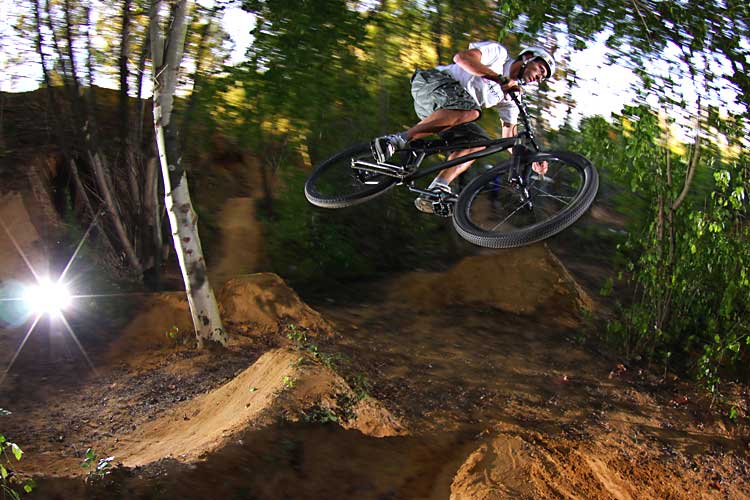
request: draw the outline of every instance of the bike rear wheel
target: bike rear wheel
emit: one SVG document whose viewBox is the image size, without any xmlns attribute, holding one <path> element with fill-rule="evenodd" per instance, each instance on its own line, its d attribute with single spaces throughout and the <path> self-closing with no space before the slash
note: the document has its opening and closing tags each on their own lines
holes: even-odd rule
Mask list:
<svg viewBox="0 0 750 500">
<path fill-rule="evenodd" d="M 365 143 L 354 146 L 331 157 L 316 167 L 305 184 L 305 195 L 309 202 L 317 206 L 327 208 L 340 208 L 352 206 L 369 200 L 382 194 L 398 182 L 394 177 L 368 172 L 353 166 L 354 161 L 362 159 L 372 161 L 373 159 L 369 144 Z"/>
<path fill-rule="evenodd" d="M 462 237 L 474 244 L 491 248 L 508 248 L 526 245 L 545 239 L 563 230 L 579 219 L 592 203 L 598 190 L 598 175 L 592 164 L 582 156 L 568 152 L 541 152 L 530 156 L 521 169 L 527 176 L 525 191 L 508 176 L 512 161 L 506 161 L 474 179 L 461 193 L 456 203 L 453 219 L 455 228 Z M 548 162 L 548 171 L 543 177 L 530 169 L 533 162 Z"/>
</svg>

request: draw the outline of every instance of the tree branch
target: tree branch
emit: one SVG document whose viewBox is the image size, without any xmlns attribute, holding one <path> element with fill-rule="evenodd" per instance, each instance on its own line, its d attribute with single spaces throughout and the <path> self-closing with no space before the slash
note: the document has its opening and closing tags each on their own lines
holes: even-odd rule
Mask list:
<svg viewBox="0 0 750 500">
<path fill-rule="evenodd" d="M 698 133 L 695 140 L 692 156 L 689 163 L 688 170 L 681 193 L 672 205 L 672 211 L 676 211 L 681 205 L 686 197 L 693 179 L 694 175 L 700 156 L 700 145 L 701 141 L 700 132 L 700 124 L 697 125 Z"/>
</svg>

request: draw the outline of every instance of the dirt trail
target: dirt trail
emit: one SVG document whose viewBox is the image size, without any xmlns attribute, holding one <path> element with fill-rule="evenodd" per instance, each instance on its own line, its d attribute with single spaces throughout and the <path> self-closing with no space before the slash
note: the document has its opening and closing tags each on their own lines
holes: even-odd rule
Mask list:
<svg viewBox="0 0 750 500">
<path fill-rule="evenodd" d="M 218 289 L 228 280 L 237 275 L 253 273 L 263 269 L 265 259 L 263 255 L 264 250 L 261 226 L 259 223 L 248 223 L 256 220 L 255 199 L 250 197 L 228 198 L 220 210 L 218 224 L 221 229 L 222 243 L 218 262 L 210 270 L 211 281 Z"/>
<path fill-rule="evenodd" d="M 218 230 L 218 248 L 214 249 L 216 258 L 209 267 L 210 278 L 216 289 L 220 289 L 226 281 L 236 276 L 258 272 L 268 269 L 263 226 L 258 219 L 256 206 L 259 199 L 263 199 L 261 169 L 257 159 L 247 156 L 238 161 L 209 161 L 204 168 L 204 172 L 209 172 L 207 182 L 213 184 L 213 189 L 204 194 L 207 198 L 204 202 L 206 207 L 214 211 L 216 215 L 215 224 Z"/>
<path fill-rule="evenodd" d="M 374 396 L 402 411 L 406 426 L 431 435 L 449 431 L 474 433 L 475 440 L 462 465 L 452 472 L 451 499 L 540 498 L 622 499 L 635 498 L 750 498 L 750 489 L 745 480 L 748 470 L 748 438 L 738 428 L 707 412 L 707 402 L 683 383 L 622 365 L 617 360 L 579 346 L 581 324 L 574 325 L 556 309 L 565 300 L 548 301 L 545 308 L 532 307 L 534 300 L 520 303 L 531 313 L 519 314 L 498 311 L 475 297 L 471 306 L 434 305 L 429 297 L 443 297 L 439 288 L 423 295 L 427 304 L 415 315 L 411 303 L 403 300 L 404 283 L 412 281 L 412 288 L 426 290 L 425 283 L 434 283 L 434 277 L 420 273 L 401 277 L 395 292 L 382 294 L 400 300 L 321 308 L 334 321 L 348 353 L 373 378 Z M 499 272 L 493 276 L 513 277 L 509 272 Z M 487 269 L 489 265 L 473 263 L 476 268 Z"/>
<path fill-rule="evenodd" d="M 36 497 L 84 498 L 117 494 L 126 498 L 363 498 L 446 499 L 555 498 L 603 499 L 656 498 L 750 498 L 747 439 L 738 429 L 705 411 L 705 404 L 683 384 L 628 367 L 579 345 L 580 318 L 559 313 L 583 298 L 565 272 L 552 272 L 558 265 L 542 246 L 520 253 L 493 253 L 465 260 L 457 266 L 478 285 L 479 270 L 510 278 L 509 268 L 529 259 L 549 267 L 550 291 L 517 299 L 521 312 L 494 308 L 495 290 L 468 295 L 461 306 L 430 301 L 429 289 L 440 297 L 433 273 L 414 273 L 374 287 L 351 289 L 310 309 L 274 275 L 256 275 L 231 282 L 220 297 L 236 334 L 229 352 L 219 360 L 213 353 L 196 353 L 153 334 L 187 311 L 172 298 L 150 301 L 131 323 L 130 342 L 118 341 L 108 369 L 79 387 L 58 386 L 59 394 L 45 395 L 46 408 L 34 404 L 20 410 L 8 428 L 19 441 L 28 443 L 29 464 L 39 471 L 76 473 L 74 449 L 91 445 L 131 466 L 88 486 L 75 479 L 41 480 Z M 356 392 L 367 392 L 370 407 L 351 410 Z M 79 418 L 88 424 L 66 429 L 63 442 L 55 442 L 56 431 Z M 297 345 L 285 337 L 290 330 L 306 335 Z M 423 291 L 407 300 L 405 289 Z M 412 304 L 426 300 L 417 314 Z M 332 365 L 344 378 L 327 370 Z"/>
<path fill-rule="evenodd" d="M 49 328 L 31 336 L 0 393 L 0 406 L 15 412 L 2 420 L 2 433 L 23 445 L 26 454 L 17 471 L 36 474 L 39 486 L 29 498 L 293 498 L 440 499 L 569 498 L 573 499 L 750 498 L 748 430 L 707 411 L 707 402 L 681 381 L 622 363 L 582 343 L 584 326 L 580 309 L 598 307 L 545 245 L 518 250 L 485 252 L 465 259 L 444 273 L 409 273 L 384 282 L 342 288 L 308 306 L 274 274 L 235 276 L 217 293 L 232 340 L 227 351 L 195 351 L 189 344 L 192 330 L 183 293 L 147 294 L 133 300 L 125 326 L 111 331 L 100 321 L 73 325 L 97 370 L 90 371 L 71 340 Z M 254 230 L 241 224 L 250 202 L 235 198 L 222 218 L 224 254 L 217 276 L 229 276 Z M 83 483 L 79 463 L 87 446 L 125 466 L 102 479 Z M 8 326 L 0 333 L 8 355 L 27 330 Z M 95 303 L 89 312 L 98 317 Z"/>
</svg>

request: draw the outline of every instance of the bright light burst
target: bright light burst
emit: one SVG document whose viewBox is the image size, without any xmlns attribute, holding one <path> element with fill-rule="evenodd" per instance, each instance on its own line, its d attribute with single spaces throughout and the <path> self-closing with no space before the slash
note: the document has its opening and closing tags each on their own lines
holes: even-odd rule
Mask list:
<svg viewBox="0 0 750 500">
<path fill-rule="evenodd" d="M 10 371 L 24 346 L 42 317 L 47 315 L 61 322 L 79 349 L 91 369 L 96 372 L 93 364 L 69 323 L 62 312 L 71 305 L 74 298 L 65 285 L 65 278 L 80 250 L 99 217 L 104 212 L 98 212 L 90 223 L 88 228 L 81 239 L 59 278 L 55 281 L 39 276 L 26 255 L 14 237 L 12 231 L 0 217 L 0 224 L 14 246 L 37 281 L 37 284 L 26 288 L 20 297 L 13 297 L 1 299 L 3 301 L 23 301 L 34 318 L 30 327 L 27 331 L 4 372 L 0 373 L 0 385 L 4 382 L 5 378 Z"/>
<path fill-rule="evenodd" d="M 58 316 L 72 303 L 72 296 L 64 284 L 59 281 L 54 282 L 47 278 L 42 278 L 37 285 L 27 287 L 24 294 L 23 298 L 33 313 L 38 315 L 47 314 L 51 316 Z"/>
</svg>

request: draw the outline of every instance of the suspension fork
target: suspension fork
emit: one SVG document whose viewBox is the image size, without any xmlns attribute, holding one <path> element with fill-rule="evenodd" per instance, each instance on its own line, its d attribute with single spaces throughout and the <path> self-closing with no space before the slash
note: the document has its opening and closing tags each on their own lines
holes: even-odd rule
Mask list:
<svg viewBox="0 0 750 500">
<path fill-rule="evenodd" d="M 525 143 L 523 136 L 518 136 L 515 141 L 511 149 L 511 166 L 508 172 L 508 181 L 510 185 L 515 186 L 522 202 L 528 205 L 529 209 L 533 208 L 528 189 L 527 182 L 530 165 L 525 160 L 532 151 Z"/>
</svg>

